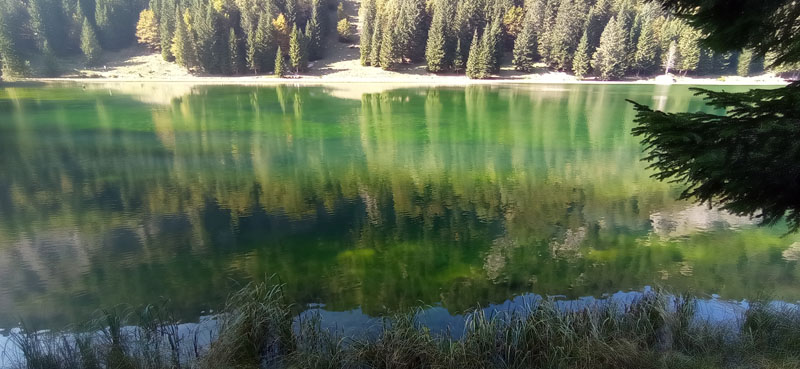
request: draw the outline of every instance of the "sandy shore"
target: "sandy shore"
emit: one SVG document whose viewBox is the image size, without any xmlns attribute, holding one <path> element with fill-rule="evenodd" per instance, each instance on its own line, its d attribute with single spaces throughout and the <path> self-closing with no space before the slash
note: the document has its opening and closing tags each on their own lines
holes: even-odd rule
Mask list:
<svg viewBox="0 0 800 369">
<path fill-rule="evenodd" d="M 473 80 L 463 76 L 455 76 L 428 74 L 424 75 L 406 75 L 398 72 L 396 76 L 367 76 L 355 73 L 351 76 L 324 76 L 302 75 L 285 78 L 278 78 L 270 76 L 182 76 L 151 78 L 142 78 L 132 75 L 119 74 L 107 77 L 92 77 L 30 78 L 25 81 L 52 83 L 58 82 L 101 83 L 178 83 L 201 84 L 294 84 L 303 85 L 351 83 L 360 84 L 391 84 L 412 85 L 451 86 L 497 84 L 665 84 L 654 79 L 645 79 L 614 81 L 603 81 L 591 79 L 581 80 L 563 73 L 530 74 L 511 78 L 500 75 L 493 79 Z M 785 85 L 789 81 L 773 75 L 753 76 L 755 77 L 722 76 L 715 78 L 675 77 L 673 82 L 667 84 L 688 85 Z"/>
</svg>

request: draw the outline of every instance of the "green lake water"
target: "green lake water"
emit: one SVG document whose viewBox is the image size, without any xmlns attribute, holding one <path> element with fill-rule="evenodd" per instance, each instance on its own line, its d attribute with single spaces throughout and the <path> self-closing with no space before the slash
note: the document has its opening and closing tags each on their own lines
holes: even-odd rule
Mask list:
<svg viewBox="0 0 800 369">
<path fill-rule="evenodd" d="M 479 305 L 498 304 L 525 293 L 577 298 L 661 286 L 672 292 L 739 300 L 766 295 L 787 300 L 800 299 L 800 235 L 785 236 L 786 226 L 758 227 L 753 221 L 677 200 L 681 187 L 651 179 L 638 140 L 630 134 L 634 112 L 626 98 L 671 111 L 698 111 L 706 107 L 686 86 L 608 85 L 473 86 L 462 88 L 389 88 L 383 85 L 310 87 L 274 86 L 191 86 L 164 84 L 66 85 L 0 87 L 0 327 L 15 326 L 21 318 L 43 327 L 58 327 L 88 319 L 97 308 L 167 301 L 180 318 L 189 321 L 218 306 L 240 284 L 277 275 L 292 300 L 338 312 L 359 309 L 372 317 L 418 306 L 439 305 L 453 315 Z M 731 92 L 747 87 L 724 87 Z"/>
</svg>

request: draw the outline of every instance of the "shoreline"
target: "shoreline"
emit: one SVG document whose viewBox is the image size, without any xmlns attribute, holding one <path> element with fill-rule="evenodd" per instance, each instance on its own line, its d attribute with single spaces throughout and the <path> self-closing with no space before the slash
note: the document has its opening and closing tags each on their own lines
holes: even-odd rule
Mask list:
<svg viewBox="0 0 800 369">
<path fill-rule="evenodd" d="M 412 363 L 410 367 L 443 368 L 548 368 L 583 369 L 590 363 L 601 363 L 600 368 L 731 368 L 729 362 L 769 364 L 757 367 L 796 367 L 800 361 L 795 355 L 800 312 L 795 305 L 775 306 L 767 301 L 756 300 L 743 305 L 717 305 L 728 316 L 720 320 L 702 315 L 710 307 L 699 297 L 674 295 L 658 290 L 646 290 L 636 294 L 619 293 L 606 298 L 566 304 L 561 300 L 536 295 L 521 299 L 519 309 L 503 310 L 477 307 L 437 326 L 422 310 L 410 310 L 380 317 L 362 326 L 362 333 L 325 320 L 321 308 L 297 312 L 297 305 L 285 299 L 284 286 L 259 282 L 250 284 L 229 296 L 223 309 L 196 322 L 180 322 L 170 318 L 169 307 L 146 307 L 147 314 L 133 310 L 104 310 L 91 322 L 81 325 L 85 330 L 39 330 L 20 328 L 11 330 L 0 350 L 0 368 L 21 368 L 44 363 L 49 368 L 70 368 L 101 364 L 105 367 L 145 367 L 159 369 L 182 367 L 215 368 L 226 367 L 259 368 L 266 362 L 277 368 L 384 368 L 388 357 L 392 363 Z"/>
<path fill-rule="evenodd" d="M 470 79 L 464 76 L 430 75 L 402 75 L 397 76 L 381 77 L 330 78 L 313 76 L 301 76 L 297 78 L 277 78 L 269 76 L 208 76 L 165 78 L 135 78 L 125 77 L 119 78 L 109 77 L 93 78 L 71 77 L 39 78 L 26 78 L 13 81 L 3 81 L 3 84 L 10 84 L 30 82 L 37 83 L 84 83 L 88 84 L 131 83 L 218 85 L 290 85 L 365 84 L 433 86 L 503 85 L 544 85 L 551 84 L 604 85 L 655 85 L 668 86 L 672 85 L 739 86 L 780 86 L 790 84 L 788 80 L 770 75 L 749 77 L 729 76 L 707 77 L 677 77 L 674 82 L 666 83 L 659 81 L 655 78 L 617 81 L 583 80 L 564 74 L 564 76 L 552 76 L 548 74 L 529 75 L 533 78 L 499 78 L 479 80 Z"/>
</svg>

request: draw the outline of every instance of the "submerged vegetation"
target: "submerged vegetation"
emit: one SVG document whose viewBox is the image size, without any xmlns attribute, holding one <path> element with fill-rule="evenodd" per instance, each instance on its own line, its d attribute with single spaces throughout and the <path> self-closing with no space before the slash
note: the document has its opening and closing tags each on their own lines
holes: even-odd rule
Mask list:
<svg viewBox="0 0 800 369">
<path fill-rule="evenodd" d="M 414 312 L 381 319 L 377 334 L 358 337 L 344 336 L 322 327 L 319 316 L 296 315 L 299 306 L 287 302 L 281 286 L 254 283 L 233 294 L 223 310 L 216 315 L 217 324 L 210 334 L 210 344 L 202 344 L 198 331 L 183 331 L 162 308 L 147 307 L 137 314 L 103 311 L 100 318 L 77 332 L 63 333 L 20 331 L 11 337 L 19 354 L 14 364 L 19 368 L 37 369 L 80 368 L 255 368 L 266 367 L 289 368 L 787 368 L 800 366 L 800 309 L 761 302 L 750 303 L 740 321 L 721 324 L 704 320 L 697 311 L 698 299 L 649 291 L 638 294 L 633 301 L 599 300 L 593 304 L 571 305 L 554 300 L 537 300 L 520 309 L 509 311 L 476 310 L 465 316 L 463 334 L 433 331 L 423 326 Z"/>
</svg>

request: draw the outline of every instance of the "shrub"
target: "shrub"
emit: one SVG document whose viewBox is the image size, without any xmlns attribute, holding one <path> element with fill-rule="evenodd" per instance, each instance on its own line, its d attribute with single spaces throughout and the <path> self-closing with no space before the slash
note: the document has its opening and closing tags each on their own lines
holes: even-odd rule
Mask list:
<svg viewBox="0 0 800 369">
<path fill-rule="evenodd" d="M 353 33 L 351 25 L 347 19 L 341 19 L 337 24 L 337 30 L 339 37 L 340 42 L 350 42 L 353 36 Z"/>
</svg>

